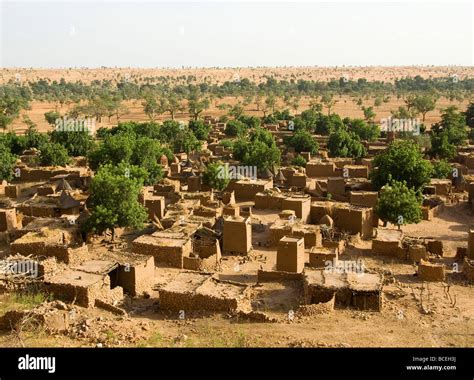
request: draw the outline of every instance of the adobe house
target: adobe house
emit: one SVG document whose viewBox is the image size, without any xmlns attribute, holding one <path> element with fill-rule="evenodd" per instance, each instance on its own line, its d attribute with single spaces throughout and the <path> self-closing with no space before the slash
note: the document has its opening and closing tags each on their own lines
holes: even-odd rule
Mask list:
<svg viewBox="0 0 474 380">
<path fill-rule="evenodd" d="M 370 207 L 374 210 L 376 206 L 378 202 L 378 192 L 374 191 L 350 191 L 349 196 L 350 194 L 350 204 L 358 206 Z M 373 211 L 373 227 L 377 227 L 379 223 L 379 219 L 375 211 Z"/>
<path fill-rule="evenodd" d="M 167 178 L 163 179 L 159 183 L 154 185 L 154 195 L 163 196 L 167 198 L 173 197 L 174 195 L 175 194 L 180 192 L 181 188 L 180 181 L 175 180 L 171 180 Z"/>
<path fill-rule="evenodd" d="M 155 266 L 161 264 L 166 266 L 178 268 L 183 268 L 183 256 L 189 256 L 192 249 L 190 236 L 182 232 L 171 232 L 166 230 L 161 232 L 156 232 L 151 235 L 143 235 L 135 239 L 132 243 L 132 253 L 135 253 L 143 255 L 150 255 L 154 257 Z"/>
<path fill-rule="evenodd" d="M 332 213 L 329 215 L 333 218 L 335 226 L 340 229 L 348 232 L 351 234 L 355 234 L 359 233 L 363 239 L 371 238 L 373 235 L 373 212 L 372 208 L 352 205 L 344 203 L 335 203 L 332 208 Z"/>
<path fill-rule="evenodd" d="M 444 201 L 439 198 L 440 197 L 434 196 L 436 197 L 425 198 L 423 199 L 422 212 L 422 216 L 423 220 L 431 220 L 441 212 L 444 210 Z"/>
<path fill-rule="evenodd" d="M 287 197 L 280 193 L 273 190 L 267 190 L 267 191 L 256 194 L 255 199 L 255 209 L 271 209 L 282 210 L 283 206 L 283 200 Z"/>
<path fill-rule="evenodd" d="M 306 175 L 309 177 L 331 177 L 335 175 L 336 167 L 334 162 L 311 161 L 306 164 Z M 286 175 L 284 176 L 289 178 Z"/>
<path fill-rule="evenodd" d="M 97 299 L 105 302 L 112 303 L 123 299 L 123 289 L 112 282 L 112 280 L 108 273 L 100 273 L 88 272 L 81 270 L 66 269 L 66 270 L 52 277 L 44 282 L 45 290 L 56 298 L 68 302 L 75 302 L 77 305 L 85 307 L 94 307 Z M 106 272 L 109 268 L 104 269 Z M 87 264 L 84 266 L 87 268 Z"/>
<path fill-rule="evenodd" d="M 220 240 L 221 236 L 218 232 L 208 228 L 202 227 L 193 234 L 192 241 L 192 252 L 191 256 L 185 256 L 183 259 L 183 268 L 185 269 L 201 271 L 214 271 L 218 268 L 221 258 Z"/>
<path fill-rule="evenodd" d="M 254 201 L 256 194 L 263 191 L 273 188 L 273 179 L 241 179 L 234 183 L 233 189 L 235 193 L 235 197 L 237 201 Z"/>
<path fill-rule="evenodd" d="M 73 197 L 69 191 L 63 190 L 61 194 L 57 200 L 57 204 L 61 214 L 68 215 L 79 215 L 81 211 L 81 202 L 77 200 Z"/>
<path fill-rule="evenodd" d="M 435 187 L 435 195 L 441 196 L 445 196 L 449 194 L 451 191 L 452 185 L 452 181 L 449 179 L 438 179 L 432 178 L 430 181 L 430 185 Z"/>
<path fill-rule="evenodd" d="M 201 190 L 201 176 L 194 175 L 187 177 L 187 181 L 188 191 L 192 192 L 196 192 Z"/>
<path fill-rule="evenodd" d="M 343 168 L 343 172 L 347 173 L 347 177 L 352 178 L 368 178 L 369 172 L 369 168 L 365 165 L 345 165 Z"/>
<path fill-rule="evenodd" d="M 159 220 L 163 218 L 165 213 L 165 196 L 154 195 L 148 192 L 143 192 L 143 205 L 147 210 L 149 219 L 153 221 L 156 216 Z"/>
<path fill-rule="evenodd" d="M 344 196 L 345 195 L 345 191 L 346 183 L 345 178 L 341 177 L 329 177 L 327 181 L 327 193 L 333 195 L 340 195 Z"/>
<path fill-rule="evenodd" d="M 286 236 L 279 241 L 277 253 L 276 268 L 277 271 L 292 272 L 301 273 L 304 268 L 305 259 L 304 244 L 304 239 Z"/>
<path fill-rule="evenodd" d="M 282 202 L 282 209 L 287 210 L 295 210 L 295 215 L 305 223 L 308 223 L 310 219 L 311 203 L 311 197 L 306 195 L 302 196 L 294 196 L 285 198 Z"/>
<path fill-rule="evenodd" d="M 467 255 L 468 259 L 473 260 L 474 260 L 474 230 L 472 229 L 470 229 L 468 233 L 468 238 Z"/>
<path fill-rule="evenodd" d="M 377 255 L 395 257 L 403 259 L 406 257 L 406 252 L 402 245 L 403 236 L 403 232 L 401 230 L 389 229 L 378 229 L 376 237 L 372 241 L 372 254 Z"/>
<path fill-rule="evenodd" d="M 244 218 L 240 216 L 233 217 L 224 218 L 223 231 L 223 249 L 224 253 L 230 253 L 234 254 L 247 255 L 252 247 L 252 231 L 250 218 Z"/>
<path fill-rule="evenodd" d="M 8 184 L 4 186 L 4 192 L 6 197 L 10 198 L 15 199 L 19 197 L 21 193 L 21 189 L 19 185 L 9 184 Z"/>
<path fill-rule="evenodd" d="M 18 228 L 19 226 L 17 219 L 16 213 L 16 209 L 14 208 L 10 208 L 12 209 L 0 209 L 0 232 L 4 232 L 14 230 Z"/>
<path fill-rule="evenodd" d="M 304 285 L 305 299 L 307 304 L 314 304 L 327 303 L 333 301 L 336 307 L 341 308 L 352 308 L 362 310 L 381 311 L 383 306 L 382 292 L 383 284 L 383 275 L 376 273 L 365 273 L 361 274 L 353 272 L 331 271 L 324 269 L 306 269 L 304 273 Z"/>
<path fill-rule="evenodd" d="M 309 254 L 309 266 L 315 268 L 326 268 L 328 261 L 331 265 L 336 266 L 338 261 L 338 248 L 312 247 Z"/>
<path fill-rule="evenodd" d="M 181 311 L 187 312 L 192 311 L 220 311 L 224 312 L 244 310 L 250 309 L 250 291 L 248 286 L 218 280 L 208 273 L 187 271 L 180 273 L 169 283 L 159 291 L 160 303 L 160 308 L 164 310 Z"/>
</svg>

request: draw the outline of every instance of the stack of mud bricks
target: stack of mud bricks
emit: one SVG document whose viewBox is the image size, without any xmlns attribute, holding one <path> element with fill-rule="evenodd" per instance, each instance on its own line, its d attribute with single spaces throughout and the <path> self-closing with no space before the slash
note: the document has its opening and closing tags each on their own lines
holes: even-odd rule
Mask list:
<svg viewBox="0 0 474 380">
<path fill-rule="evenodd" d="M 292 272 L 301 273 L 304 268 L 305 255 L 304 248 L 304 239 L 286 236 L 279 241 L 277 253 L 277 258 L 276 267 L 277 271 Z"/>
<path fill-rule="evenodd" d="M 191 176 L 187 178 L 188 191 L 191 192 L 195 192 L 200 191 L 201 187 L 201 177 L 199 176 Z"/>
<path fill-rule="evenodd" d="M 224 216 L 239 216 L 240 214 L 240 207 L 234 204 L 229 204 L 225 206 L 224 206 L 222 212 Z"/>
<path fill-rule="evenodd" d="M 229 253 L 247 255 L 251 248 L 252 239 L 250 219 L 237 216 L 233 217 L 224 218 L 223 239 L 223 249 L 225 253 Z"/>
</svg>

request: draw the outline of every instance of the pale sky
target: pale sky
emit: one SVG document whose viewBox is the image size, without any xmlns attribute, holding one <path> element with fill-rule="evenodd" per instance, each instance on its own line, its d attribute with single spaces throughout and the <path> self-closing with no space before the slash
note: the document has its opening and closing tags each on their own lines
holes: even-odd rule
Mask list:
<svg viewBox="0 0 474 380">
<path fill-rule="evenodd" d="M 296 66 L 453 65 L 473 66 L 473 6 L 471 1 L 412 1 L 394 2 L 380 1 L 323 2 L 267 1 L 258 3 L 245 1 L 183 2 L 146 1 L 138 2 L 83 1 L 79 2 L 9 1 L 0 0 L 0 63 L 1 67 L 182 67 Z"/>
</svg>

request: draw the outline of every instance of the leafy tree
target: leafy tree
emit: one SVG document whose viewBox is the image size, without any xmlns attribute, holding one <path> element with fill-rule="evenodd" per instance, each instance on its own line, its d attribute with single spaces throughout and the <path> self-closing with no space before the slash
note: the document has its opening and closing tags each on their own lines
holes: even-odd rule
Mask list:
<svg viewBox="0 0 474 380">
<path fill-rule="evenodd" d="M 295 132 L 292 136 L 286 139 L 286 143 L 290 146 L 294 148 L 296 152 L 309 152 L 314 155 L 319 150 L 319 146 L 311 134 L 307 130 L 303 129 L 299 129 L 299 130 Z"/>
<path fill-rule="evenodd" d="M 28 102 L 23 98 L 19 96 L 0 94 L 0 111 L 0 129 L 5 130 L 12 121 L 19 116 L 20 110 L 29 108 Z"/>
<path fill-rule="evenodd" d="M 292 165 L 294 165 L 300 167 L 305 167 L 307 163 L 306 159 L 303 156 L 299 155 L 292 160 Z"/>
<path fill-rule="evenodd" d="M 240 135 L 245 134 L 248 128 L 247 125 L 242 122 L 238 120 L 231 120 L 226 123 L 226 126 L 224 132 L 227 136 L 236 136 Z"/>
<path fill-rule="evenodd" d="M 465 122 L 468 127 L 473 128 L 474 128 L 474 102 L 471 102 L 468 107 L 464 114 L 465 114 Z"/>
<path fill-rule="evenodd" d="M 332 115 L 331 114 L 331 110 L 335 105 L 337 102 L 336 98 L 335 100 L 333 94 L 327 93 L 328 94 L 324 94 L 321 98 L 321 103 L 325 105 L 327 108 L 328 112 L 328 116 Z"/>
<path fill-rule="evenodd" d="M 412 102 L 414 109 L 418 112 L 422 114 L 422 122 L 424 123 L 426 116 L 427 113 L 434 110 L 436 105 L 436 101 L 432 96 L 428 95 L 419 95 L 414 98 Z"/>
<path fill-rule="evenodd" d="M 35 127 L 33 126 L 29 126 L 25 134 L 25 136 L 26 148 L 29 149 L 33 148 L 40 149 L 42 145 L 49 142 L 49 140 L 48 135 L 43 133 L 39 133 Z"/>
<path fill-rule="evenodd" d="M 244 115 L 245 114 L 238 116 L 237 120 L 245 124 L 249 129 L 253 129 L 259 127 L 261 124 L 261 119 L 258 117 L 256 116 Z"/>
<path fill-rule="evenodd" d="M 268 169 L 272 169 L 274 165 L 279 165 L 281 157 L 281 153 L 276 144 L 271 133 L 261 128 L 258 128 L 246 137 L 240 137 L 233 143 L 233 155 L 235 159 L 241 161 L 244 165 L 255 166 L 260 170 Z"/>
<path fill-rule="evenodd" d="M 147 217 L 146 211 L 138 201 L 140 191 L 143 184 L 143 177 L 145 174 L 143 169 L 135 166 L 131 166 L 125 163 L 122 163 L 117 166 L 109 164 L 102 166 L 93 179 L 91 185 L 91 195 L 88 201 L 91 211 L 91 215 L 84 225 L 84 229 L 88 232 L 101 233 L 111 229 L 113 241 L 115 234 L 115 228 L 120 227 L 124 227 L 141 228 Z"/>
<path fill-rule="evenodd" d="M 368 141 L 372 141 L 378 138 L 381 132 L 379 127 L 372 123 L 367 123 L 361 119 L 349 119 L 347 122 L 350 131 L 354 132 L 361 140 Z"/>
<path fill-rule="evenodd" d="M 181 98 L 176 95 L 175 93 L 171 92 L 160 99 L 160 108 L 166 112 L 170 114 L 172 120 L 174 120 L 177 112 L 183 111 L 183 107 L 181 103 Z"/>
<path fill-rule="evenodd" d="M 315 133 L 323 135 L 328 135 L 334 131 L 340 128 L 344 125 L 342 120 L 338 114 L 332 114 L 328 116 L 320 114 L 318 114 L 315 123 Z"/>
<path fill-rule="evenodd" d="M 226 172 L 225 167 L 223 163 L 219 161 L 220 162 L 209 163 L 206 168 L 203 174 L 202 179 L 203 183 L 212 188 L 217 190 L 222 191 L 229 185 L 230 179 Z"/>
<path fill-rule="evenodd" d="M 150 93 L 148 93 L 144 95 L 144 99 L 142 103 L 144 111 L 144 112 L 148 117 L 151 121 L 155 121 L 158 115 L 162 114 L 164 111 L 160 104 L 158 103 L 157 99 L 154 94 Z"/>
<path fill-rule="evenodd" d="M 209 125 L 203 124 L 205 123 L 201 120 L 191 120 L 189 123 L 189 128 L 194 134 L 198 140 L 207 140 L 212 127 Z"/>
<path fill-rule="evenodd" d="M 452 159 L 456 154 L 456 150 L 458 146 L 465 145 L 468 135 L 465 124 L 465 116 L 459 112 L 458 112 L 456 107 L 451 106 L 444 110 L 441 116 L 441 121 L 432 126 L 432 139 L 431 143 L 432 147 L 430 152 L 432 156 L 447 159 Z"/>
<path fill-rule="evenodd" d="M 70 161 L 70 157 L 69 157 L 67 149 L 60 144 L 56 143 L 46 143 L 40 146 L 40 152 L 39 159 L 41 165 L 46 166 L 66 166 Z"/>
<path fill-rule="evenodd" d="M 419 223 L 422 218 L 421 203 L 422 205 L 422 197 L 420 193 L 407 186 L 406 182 L 391 180 L 389 183 L 383 186 L 380 192 L 378 203 L 375 209 L 380 218 L 385 221 L 397 225 L 399 229 L 401 225 L 412 223 Z"/>
<path fill-rule="evenodd" d="M 378 190 L 388 183 L 392 178 L 397 181 L 405 181 L 409 188 L 413 188 L 417 191 L 422 189 L 430 181 L 432 170 L 432 166 L 430 162 L 424 159 L 419 146 L 413 140 L 396 140 L 390 144 L 386 150 L 375 157 L 373 163 L 374 169 L 371 176 L 373 186 Z"/>
<path fill-rule="evenodd" d="M 441 161 L 436 161 L 433 165 L 433 178 L 445 179 L 449 177 L 452 172 L 452 168 L 450 164 L 446 161 L 444 160 L 439 160 Z"/>
<path fill-rule="evenodd" d="M 4 144 L 0 142 L 0 182 L 4 180 L 10 182 L 13 178 L 13 170 L 16 163 L 17 158 L 18 157 L 11 153 L 8 147 Z"/>
<path fill-rule="evenodd" d="M 243 104 L 241 102 L 237 102 L 235 105 L 231 106 L 231 107 L 228 113 L 231 116 L 237 119 L 243 114 L 244 110 Z"/>
<path fill-rule="evenodd" d="M 373 109 L 373 107 L 366 107 L 362 106 L 362 110 L 364 115 L 364 119 L 367 121 L 372 121 L 375 117 L 376 115 Z"/>
<path fill-rule="evenodd" d="M 365 156 L 367 152 L 365 148 L 361 142 L 359 136 L 353 132 L 347 130 L 347 128 L 343 127 L 338 129 L 330 134 L 327 146 L 329 150 L 331 157 L 347 157 L 360 158 Z"/>
<path fill-rule="evenodd" d="M 61 114 L 59 112 L 55 111 L 49 111 L 44 114 L 45 119 L 50 126 L 55 126 L 57 120 L 61 118 Z"/>
<path fill-rule="evenodd" d="M 190 115 L 195 119 L 193 120 L 197 120 L 200 114 L 204 111 L 209 108 L 210 104 L 210 102 L 208 98 L 201 98 L 201 97 L 199 93 L 193 93 L 189 96 L 188 101 L 188 108 Z"/>
<path fill-rule="evenodd" d="M 94 143 L 92 136 L 86 131 L 61 131 L 55 130 L 51 132 L 51 141 L 62 145 L 66 148 L 70 156 L 86 156 L 93 147 Z"/>
</svg>

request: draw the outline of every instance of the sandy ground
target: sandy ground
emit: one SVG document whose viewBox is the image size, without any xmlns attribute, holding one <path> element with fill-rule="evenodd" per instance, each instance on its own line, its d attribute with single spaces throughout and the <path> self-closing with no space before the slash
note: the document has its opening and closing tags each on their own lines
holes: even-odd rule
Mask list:
<svg viewBox="0 0 474 380">
<path fill-rule="evenodd" d="M 46 78 L 58 81 L 62 78 L 72 81 L 80 80 L 87 83 L 96 80 L 104 79 L 114 81 L 128 80 L 139 83 L 148 78 L 164 76 L 165 77 L 176 78 L 184 76 L 181 80 L 184 84 L 188 76 L 194 76 L 197 82 L 220 83 L 246 78 L 258 83 L 262 81 L 266 81 L 265 76 L 272 76 L 279 80 L 303 79 L 308 80 L 319 80 L 323 81 L 345 77 L 352 81 L 363 77 L 369 80 L 379 80 L 387 82 L 393 82 L 399 78 L 419 76 L 426 78 L 446 77 L 457 74 L 460 79 L 473 76 L 474 70 L 473 66 L 404 66 L 392 67 L 386 66 L 358 67 L 343 66 L 335 67 L 289 67 L 217 68 L 196 68 L 186 67 L 173 69 L 167 68 L 67 68 L 60 69 L 14 68 L 4 68 L 0 70 L 0 84 L 12 80 L 28 81 Z"/>
<path fill-rule="evenodd" d="M 56 109 L 62 114 L 66 114 L 72 106 L 66 106 L 62 107 L 54 103 L 33 101 L 31 104 L 31 110 L 23 111 L 22 114 L 28 115 L 33 122 L 37 124 L 39 131 L 46 132 L 53 129 L 45 122 L 44 113 Z M 347 96 L 337 97 L 337 102 L 331 112 L 337 113 L 342 117 L 363 118 L 363 113 L 359 107 Z M 462 102 L 454 101 L 444 98 L 440 98 L 437 103 L 434 111 L 427 113 L 425 124 L 428 126 L 440 120 L 441 110 L 448 106 L 455 105 L 461 110 L 465 110 L 470 102 L 467 99 Z M 149 120 L 143 111 L 143 107 L 140 101 L 128 101 L 123 103 L 129 108 L 129 113 L 121 117 L 120 121 L 147 121 Z M 384 118 L 391 116 L 390 111 L 397 110 L 399 106 L 405 106 L 404 100 L 392 97 L 388 103 L 383 103 L 378 107 L 374 107 L 377 122 Z M 226 114 L 226 111 L 220 110 L 216 107 L 220 104 L 235 104 L 239 99 L 232 97 L 226 97 L 213 102 L 210 109 L 206 110 L 202 115 L 210 115 L 216 117 Z M 23 134 L 27 127 L 23 120 L 21 115 L 8 128 Z M 95 123 L 96 129 L 103 127 L 111 127 L 117 125 L 117 120 L 114 116 L 109 121 L 106 116 L 101 123 Z M 256 110 L 255 104 L 249 104 L 245 109 L 245 113 L 250 115 L 263 116 L 262 112 Z M 298 113 L 309 108 L 309 99 L 302 97 Z M 182 120 L 187 122 L 190 118 L 187 112 L 176 114 L 176 120 Z M 363 102 L 366 107 L 374 105 L 374 99 L 372 98 Z M 169 114 L 162 114 L 156 120 L 162 121 L 170 118 Z M 281 100 L 277 109 L 283 109 L 287 108 Z M 291 110 L 293 114 L 295 110 Z"/>
</svg>

